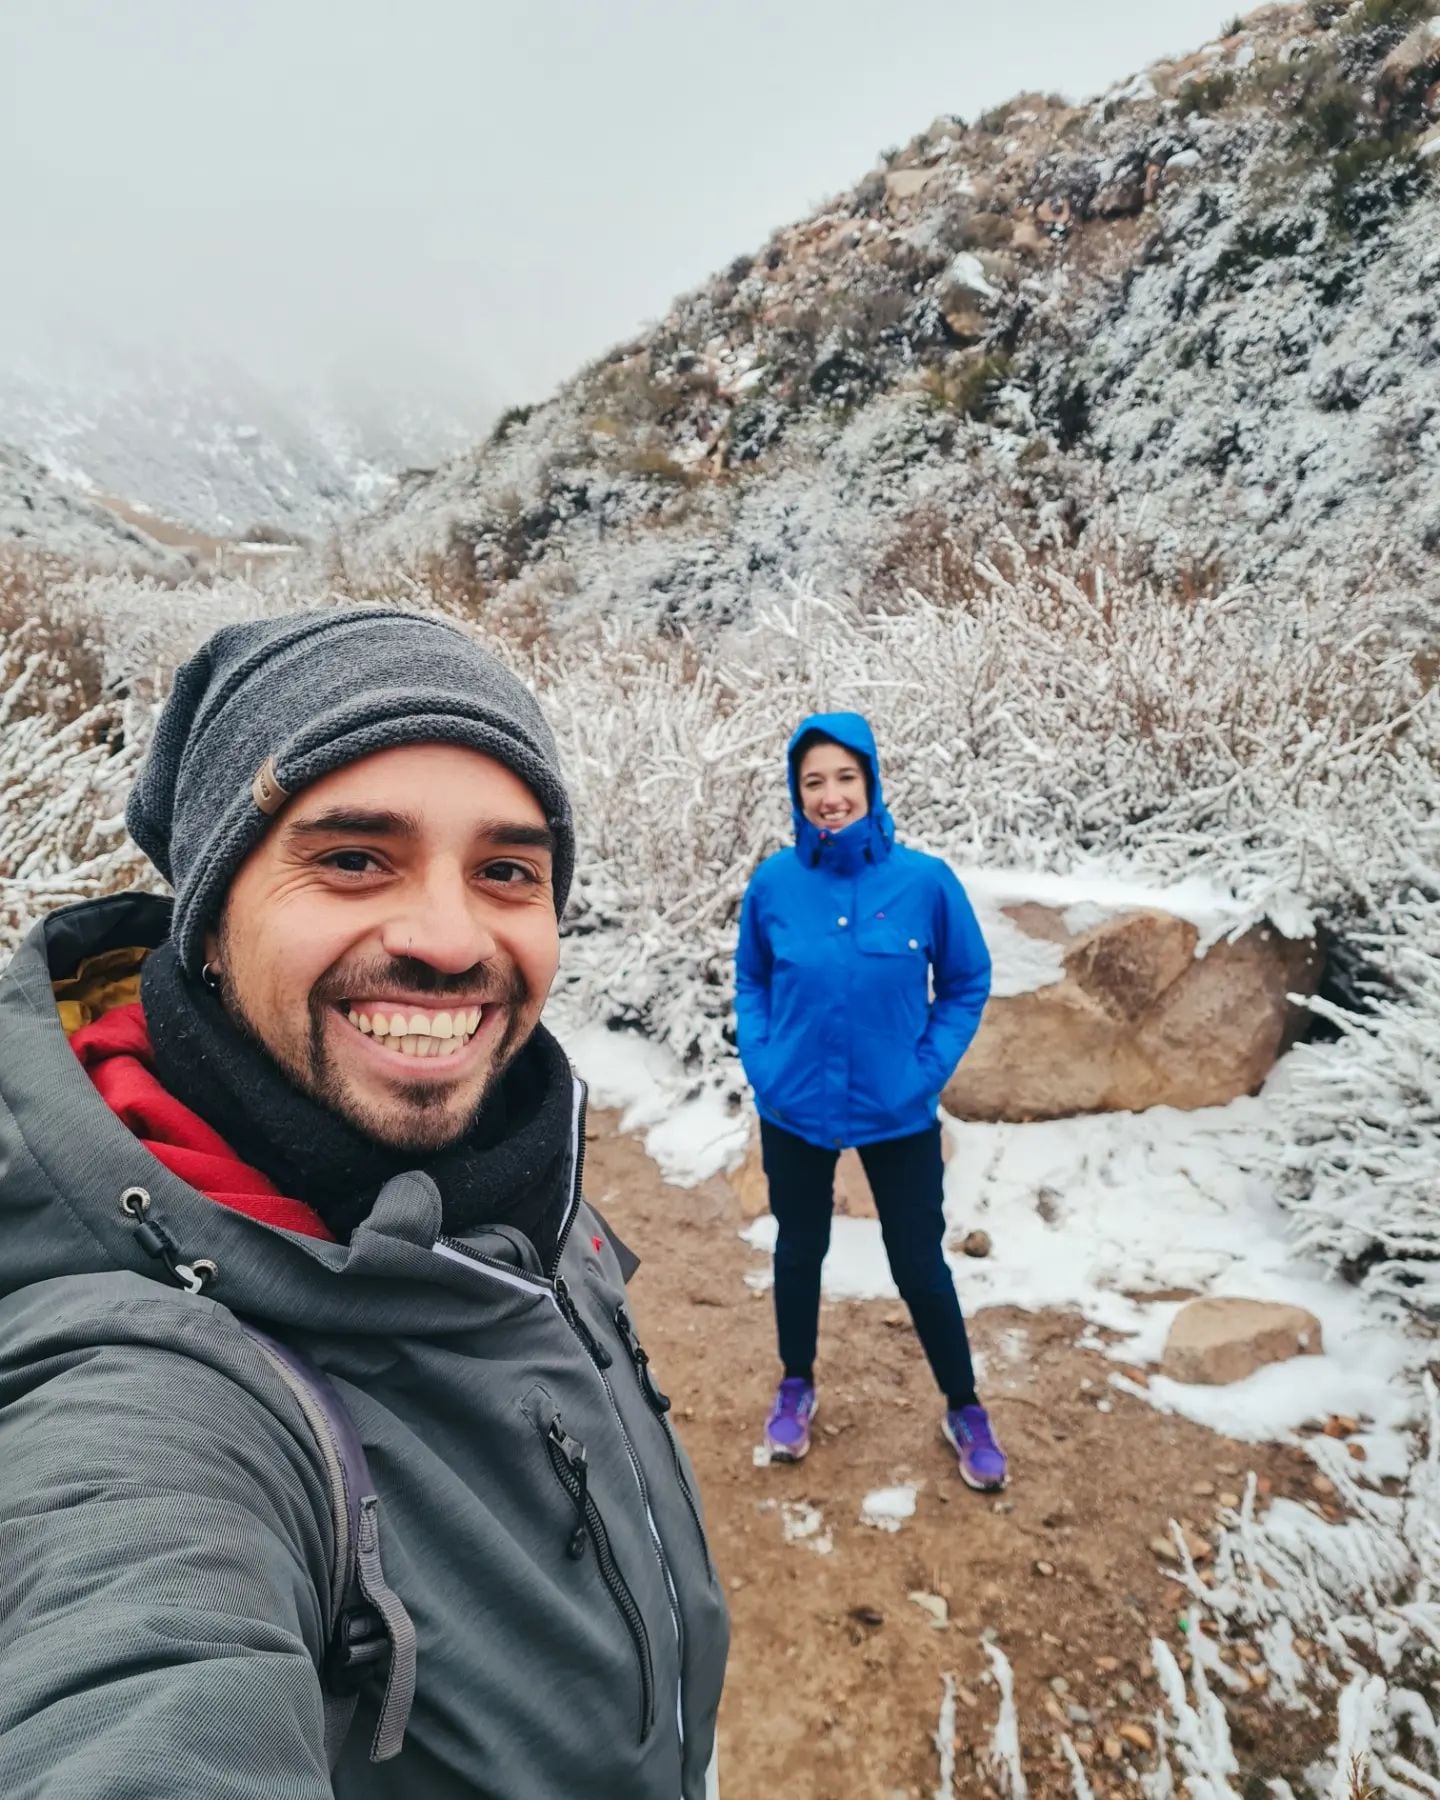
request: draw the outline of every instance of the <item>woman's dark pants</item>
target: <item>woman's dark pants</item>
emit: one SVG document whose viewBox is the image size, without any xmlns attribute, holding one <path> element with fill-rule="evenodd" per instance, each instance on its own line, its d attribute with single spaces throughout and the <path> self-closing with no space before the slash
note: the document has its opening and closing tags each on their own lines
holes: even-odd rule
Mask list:
<svg viewBox="0 0 1440 1800">
<path fill-rule="evenodd" d="M 968 1339 L 951 1272 L 943 1258 L 942 1160 L 939 1124 L 915 1135 L 868 1144 L 858 1149 L 876 1204 L 890 1268 L 937 1381 L 951 1407 L 974 1403 L 974 1372 Z M 837 1150 L 818 1147 L 762 1119 L 762 1157 L 778 1231 L 774 1260 L 774 1293 L 780 1354 L 787 1375 L 810 1372 L 816 1353 L 822 1263 L 829 1247 Z"/>
</svg>

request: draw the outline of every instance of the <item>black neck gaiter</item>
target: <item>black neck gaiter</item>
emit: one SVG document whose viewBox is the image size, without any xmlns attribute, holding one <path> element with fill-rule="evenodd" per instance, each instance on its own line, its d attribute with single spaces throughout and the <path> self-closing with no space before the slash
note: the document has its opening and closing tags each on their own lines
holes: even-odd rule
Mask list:
<svg viewBox="0 0 1440 1800">
<path fill-rule="evenodd" d="M 208 1123 L 244 1161 L 263 1172 L 284 1194 L 312 1205 L 335 1235 L 345 1242 L 368 1213 L 380 1188 L 395 1175 L 419 1168 L 434 1180 L 441 1194 L 446 1231 L 460 1233 L 479 1226 L 506 1225 L 524 1232 L 548 1267 L 566 1208 L 571 1145 L 573 1080 L 568 1060 L 555 1039 L 539 1026 L 486 1099 L 473 1128 L 457 1143 L 428 1155 L 399 1151 L 376 1142 L 298 1089 L 258 1042 L 232 1019 L 217 996 L 184 974 L 172 943 L 166 941 L 145 959 L 140 993 L 160 1081 L 168 1092 Z"/>
</svg>

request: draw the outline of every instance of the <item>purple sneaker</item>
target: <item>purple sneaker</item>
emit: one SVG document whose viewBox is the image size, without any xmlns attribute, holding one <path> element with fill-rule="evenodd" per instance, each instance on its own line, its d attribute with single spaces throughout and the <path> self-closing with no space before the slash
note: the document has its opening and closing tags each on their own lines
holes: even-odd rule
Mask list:
<svg viewBox="0 0 1440 1800">
<path fill-rule="evenodd" d="M 942 1423 L 942 1434 L 957 1454 L 960 1476 L 973 1490 L 994 1491 L 1005 1487 L 1007 1476 L 1007 1459 L 995 1438 L 986 1410 L 978 1403 L 947 1412 Z"/>
<path fill-rule="evenodd" d="M 802 1378 L 785 1378 L 780 1384 L 765 1430 L 765 1438 L 772 1460 L 794 1462 L 801 1460 L 810 1449 L 810 1425 L 819 1406 L 814 1385 Z"/>
</svg>

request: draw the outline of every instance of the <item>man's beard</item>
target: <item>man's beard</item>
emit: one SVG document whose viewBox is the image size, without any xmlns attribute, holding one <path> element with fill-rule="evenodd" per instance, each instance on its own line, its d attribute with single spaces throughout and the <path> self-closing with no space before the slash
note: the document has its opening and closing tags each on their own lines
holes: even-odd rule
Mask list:
<svg viewBox="0 0 1440 1800">
<path fill-rule="evenodd" d="M 222 987 L 222 1000 L 235 1023 L 277 1064 L 302 1093 L 390 1149 L 424 1155 L 439 1152 L 469 1135 L 501 1077 L 524 1045 L 532 1028 L 523 1014 L 530 992 L 518 967 L 507 974 L 480 964 L 458 975 L 448 975 L 419 960 L 401 956 L 328 971 L 313 986 L 307 1001 L 308 1027 L 303 1060 L 281 1052 L 265 1039 L 231 986 Z M 371 1106 L 356 1101 L 334 1059 L 327 1031 L 327 1017 L 343 1001 L 357 993 L 378 1001 L 395 988 L 442 1003 L 449 999 L 499 1003 L 506 1008 L 506 1028 L 493 1054 L 485 1083 L 466 1115 L 458 1123 L 448 1109 L 452 1091 L 435 1081 L 393 1084 L 395 1118 L 387 1119 Z"/>
</svg>

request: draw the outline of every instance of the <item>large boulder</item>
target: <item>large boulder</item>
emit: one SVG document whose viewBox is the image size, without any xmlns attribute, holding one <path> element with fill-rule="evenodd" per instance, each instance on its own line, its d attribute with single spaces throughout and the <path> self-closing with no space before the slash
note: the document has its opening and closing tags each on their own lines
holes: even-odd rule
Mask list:
<svg viewBox="0 0 1440 1800">
<path fill-rule="evenodd" d="M 992 997 L 975 1042 L 944 1092 L 945 1108 L 962 1119 L 1021 1121 L 1167 1105 L 1187 1110 L 1221 1104 L 1257 1090 L 1281 1053 L 1299 1036 L 1307 1014 L 1287 997 L 1314 993 L 1322 963 L 1314 940 L 1290 940 L 1268 926 L 1256 927 L 1233 941 L 1221 940 L 1198 956 L 1199 931 L 1187 920 L 1153 909 L 1118 913 L 1076 930 L 1062 911 L 1029 901 L 1002 909 L 1021 933 L 1060 949 L 1061 978 L 1027 992 Z"/>
<path fill-rule="evenodd" d="M 1324 1349 L 1320 1321 L 1307 1310 L 1293 1305 L 1240 1298 L 1211 1297 L 1194 1300 L 1182 1307 L 1172 1323 L 1161 1361 L 1161 1374 L 1179 1382 L 1206 1385 L 1223 1385 L 1242 1380 L 1262 1367 L 1302 1355 L 1320 1355 Z"/>
</svg>

